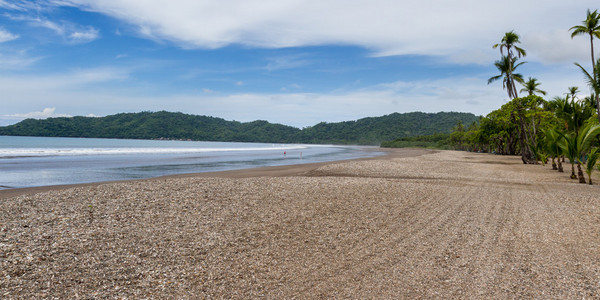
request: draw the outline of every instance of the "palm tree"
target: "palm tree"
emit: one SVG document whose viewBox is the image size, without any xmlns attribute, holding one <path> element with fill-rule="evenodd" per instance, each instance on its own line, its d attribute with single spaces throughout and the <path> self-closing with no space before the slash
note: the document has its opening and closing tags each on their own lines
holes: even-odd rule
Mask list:
<svg viewBox="0 0 600 300">
<path fill-rule="evenodd" d="M 579 91 L 579 88 L 575 86 L 574 87 L 570 87 L 568 88 L 569 92 L 568 91 L 567 95 L 572 97 L 570 98 L 575 101 L 576 95 Z"/>
<path fill-rule="evenodd" d="M 596 99 L 595 93 L 593 93 L 589 96 L 586 96 L 582 101 L 584 104 L 585 105 L 590 107 L 597 111 L 598 107 L 598 104 L 595 99 Z"/>
<path fill-rule="evenodd" d="M 505 69 L 507 71 L 506 76 L 507 82 L 506 86 L 508 90 L 509 96 L 512 99 L 518 97 L 514 81 L 519 79 L 513 76 L 512 72 L 516 69 L 518 65 L 515 65 L 517 58 L 526 56 L 526 51 L 515 44 L 520 43 L 519 37 L 520 36 L 513 31 L 509 31 L 511 32 L 506 32 L 500 43 L 493 45 L 494 49 L 499 47 L 501 54 L 503 57 L 502 64 L 506 66 Z M 513 48 L 517 53 L 517 57 L 514 57 L 513 52 Z M 504 59 L 504 49 L 506 49 L 507 54 Z M 520 79 L 522 81 L 522 75 Z M 508 89 L 512 87 L 512 90 Z"/>
<path fill-rule="evenodd" d="M 575 179 L 578 177 L 575 173 L 574 165 L 577 160 L 578 153 L 577 150 L 577 137 L 572 134 L 567 134 L 562 136 L 564 137 L 559 142 L 559 146 L 561 147 L 563 154 L 568 158 L 571 165 L 571 173 L 570 178 Z"/>
<path fill-rule="evenodd" d="M 586 34 L 590 36 L 591 52 L 592 65 L 594 69 L 595 67 L 596 61 L 594 57 L 594 51 L 593 38 L 595 37 L 600 39 L 600 16 L 596 10 L 592 13 L 588 8 L 586 19 L 582 23 L 582 25 L 577 25 L 570 28 L 569 30 L 572 31 L 571 36 L 572 38 L 578 35 L 586 35 Z"/>
<path fill-rule="evenodd" d="M 590 152 L 592 142 L 593 142 L 598 135 L 600 135 L 600 125 L 589 124 L 581 129 L 577 137 L 577 157 L 579 180 L 580 183 L 585 183 L 585 178 L 583 177 L 583 173 L 581 169 L 581 164 L 583 163 L 581 159 L 582 156 Z M 590 179 L 591 182 L 591 176 Z"/>
<path fill-rule="evenodd" d="M 572 131 L 576 137 L 581 129 L 584 125 L 585 122 L 593 116 L 593 110 L 590 106 L 586 105 L 582 102 L 573 100 L 569 101 L 568 96 L 564 98 L 556 97 L 550 102 L 554 109 L 555 116 L 565 122 L 565 130 Z"/>
<path fill-rule="evenodd" d="M 518 95 L 515 82 L 523 83 L 523 79 L 522 75 L 513 73 L 517 67 L 523 64 L 525 62 L 517 63 L 518 58 L 526 55 L 526 51 L 515 44 L 520 43 L 519 37 L 520 36 L 513 31 L 506 32 L 500 43 L 493 45 L 493 48 L 500 48 L 502 59 L 495 62 L 495 65 L 502 74 L 493 77 L 488 80 L 488 84 L 503 77 L 504 75 L 503 87 L 506 88 L 510 99 L 513 100 L 517 99 Z M 524 164 L 529 163 L 535 163 L 531 150 L 526 139 L 525 127 L 522 108 L 518 104 L 514 111 L 518 113 L 519 117 L 519 122 L 520 132 L 519 141 L 521 148 L 521 157 Z M 516 53 L 517 57 L 513 56 L 513 49 Z M 506 57 L 504 54 L 504 48 L 506 51 Z"/>
<path fill-rule="evenodd" d="M 534 95 L 536 93 L 543 94 L 541 95 L 546 95 L 546 92 L 542 90 L 538 89 L 538 86 L 542 84 L 538 82 L 536 78 L 529 77 L 527 81 L 524 82 L 524 88 L 519 91 L 522 92 L 527 92 L 529 96 L 530 95 Z"/>
<path fill-rule="evenodd" d="M 560 158 L 560 156 L 563 154 L 559 145 L 562 138 L 564 137 L 555 129 L 549 129 L 544 131 L 545 138 L 546 144 L 546 151 L 552 158 L 552 169 L 560 172 L 564 172 Z M 558 168 L 555 160 L 556 158 L 558 158 Z"/>
<path fill-rule="evenodd" d="M 564 121 L 564 125 L 562 130 L 569 130 L 569 120 L 572 113 L 572 108 L 571 103 L 568 96 L 564 97 L 555 96 L 552 100 L 547 102 L 547 109 L 553 112 L 556 118 Z"/>
<path fill-rule="evenodd" d="M 587 159 L 585 167 L 586 167 L 586 172 L 588 176 L 589 180 L 589 184 L 592 185 L 592 174 L 597 163 L 600 158 L 600 150 L 599 148 L 595 148 L 590 151 L 590 152 Z"/>
<path fill-rule="evenodd" d="M 538 139 L 535 144 L 531 143 L 529 144 L 529 148 L 531 151 L 535 161 L 534 163 L 537 164 L 539 160 L 544 166 L 546 164 L 549 156 L 547 150 L 547 142 L 542 139 Z M 554 157 L 552 157 L 553 161 L 553 169 L 556 169 L 556 165 L 554 162 Z"/>
<path fill-rule="evenodd" d="M 566 131 L 574 131 L 573 116 L 575 107 L 572 104 L 575 102 L 569 101 L 569 97 L 568 95 L 563 98 L 558 96 L 547 102 L 547 108 L 545 109 L 552 111 L 554 115 L 558 120 L 562 121 L 562 125 L 560 126 L 560 130 L 555 130 L 561 137 L 557 142 L 565 136 L 560 131 L 568 132 Z M 565 162 L 565 156 L 563 153 L 559 153 L 559 162 Z M 561 173 L 560 169 L 561 165 L 559 165 L 559 170 Z M 568 88 L 572 91 L 575 89 Z"/>
<path fill-rule="evenodd" d="M 600 135 L 600 125 L 594 124 L 588 124 L 580 129 L 576 134 L 571 134 L 563 135 L 564 139 L 560 141 L 560 146 L 563 150 L 563 154 L 569 158 L 572 166 L 572 170 L 571 179 L 579 178 L 579 183 L 586 183 L 581 166 L 583 164 L 582 157 L 590 151 L 591 145 L 597 136 Z M 574 166 L 577 162 L 578 176 L 575 175 Z"/>
<path fill-rule="evenodd" d="M 507 91 L 510 99 L 514 99 L 518 97 L 514 81 L 523 82 L 523 78 L 521 74 L 513 72 L 517 69 L 516 68 L 525 63 L 525 62 L 514 64 L 517 60 L 512 61 L 508 56 L 504 56 L 499 60 L 497 60 L 494 64 L 501 73 L 488 79 L 488 84 L 500 79 L 503 78 L 503 86 Z"/>
<path fill-rule="evenodd" d="M 511 32 L 506 32 L 500 43 L 493 45 L 494 50 L 495 49 L 499 47 L 500 47 L 501 54 L 503 55 L 503 49 L 506 49 L 508 58 L 512 58 L 512 48 L 513 48 L 517 51 L 517 55 L 518 57 L 522 57 L 526 56 L 526 51 L 515 44 L 520 43 L 520 36 L 513 31 L 509 31 Z"/>
</svg>

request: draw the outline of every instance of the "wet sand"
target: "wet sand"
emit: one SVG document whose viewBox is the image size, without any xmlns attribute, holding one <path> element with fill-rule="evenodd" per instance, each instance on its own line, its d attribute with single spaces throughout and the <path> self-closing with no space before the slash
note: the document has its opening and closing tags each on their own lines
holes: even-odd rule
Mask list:
<svg viewBox="0 0 600 300">
<path fill-rule="evenodd" d="M 105 298 L 260 298 L 408 298 L 600 298 L 600 186 L 581 185 L 546 166 L 522 165 L 519 158 L 462 152 L 401 149 L 383 157 L 339 162 L 169 177 L 145 180 L 50 188 L 0 196 L 0 295 L 4 298 Z"/>
<path fill-rule="evenodd" d="M 302 164 L 253 168 L 236 170 L 213 172 L 191 173 L 163 176 L 158 178 L 166 179 L 171 178 L 206 177 L 234 178 L 255 177 L 275 177 L 300 175 L 330 163 L 336 163 L 345 161 L 340 161 Z M 63 185 L 43 186 L 26 188 L 6 189 L 0 190 L 0 199 L 15 197 L 22 195 L 33 194 L 50 191 L 61 190 L 78 187 L 94 187 L 103 184 L 132 181 L 139 181 L 152 180 L 157 178 L 149 178 L 151 179 L 112 181 Z M 385 152 L 389 158 L 398 157 L 407 157 L 418 156 L 427 153 L 431 153 L 435 152 L 434 150 L 416 149 L 401 149 L 377 148 L 377 152 Z M 352 159 L 355 160 L 366 160 L 375 159 L 378 157 L 370 157 L 366 158 Z"/>
</svg>

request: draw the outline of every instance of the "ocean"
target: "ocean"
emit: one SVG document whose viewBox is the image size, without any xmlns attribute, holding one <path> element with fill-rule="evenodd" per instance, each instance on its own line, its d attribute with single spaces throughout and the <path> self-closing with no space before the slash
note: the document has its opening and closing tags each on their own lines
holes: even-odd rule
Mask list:
<svg viewBox="0 0 600 300">
<path fill-rule="evenodd" d="M 167 175 L 233 170 L 269 166 L 288 165 L 341 160 L 382 155 L 375 147 L 324 145 L 212 142 L 147 140 L 73 138 L 29 137 L 0 136 L 0 189 L 18 188 L 70 184 L 149 178 Z"/>
</svg>

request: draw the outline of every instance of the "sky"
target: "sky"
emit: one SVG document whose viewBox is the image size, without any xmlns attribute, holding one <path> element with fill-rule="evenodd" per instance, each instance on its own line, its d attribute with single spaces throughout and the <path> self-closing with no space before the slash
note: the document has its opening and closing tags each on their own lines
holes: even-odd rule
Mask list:
<svg viewBox="0 0 600 300">
<path fill-rule="evenodd" d="M 455 111 L 486 115 L 509 100 L 500 80 L 487 85 L 488 78 L 499 74 L 493 63 L 500 58 L 500 50 L 492 48 L 506 32 L 513 30 L 520 35 L 521 45 L 528 53 L 518 71 L 525 77 L 537 78 L 548 99 L 565 94 L 569 86 L 579 86 L 582 97 L 590 93 L 583 76 L 574 61 L 591 68 L 589 36 L 571 37 L 568 29 L 583 22 L 587 9 L 600 9 L 599 1 L 533 0 L 529 1 L 433 0 L 102 0 L 0 0 L 0 126 L 10 125 L 27 118 L 83 116 L 104 116 L 118 113 L 162 110 L 215 117 L 243 122 L 262 120 L 303 128 L 322 122 L 348 121 L 394 113 Z"/>
</svg>

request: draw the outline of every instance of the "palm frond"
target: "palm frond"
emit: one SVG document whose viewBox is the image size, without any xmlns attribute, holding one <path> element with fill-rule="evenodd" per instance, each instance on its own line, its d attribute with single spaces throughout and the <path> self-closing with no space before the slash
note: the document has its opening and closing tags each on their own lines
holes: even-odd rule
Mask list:
<svg viewBox="0 0 600 300">
<path fill-rule="evenodd" d="M 519 57 L 526 56 L 526 51 L 523 49 L 519 47 L 515 46 L 514 47 L 516 51 L 517 49 L 517 53 Z"/>
<path fill-rule="evenodd" d="M 522 83 L 524 82 L 523 76 L 521 74 L 517 73 L 512 73 L 513 77 L 517 82 Z"/>
<path fill-rule="evenodd" d="M 496 75 L 498 76 L 494 76 L 488 79 L 488 84 L 489 84 L 503 77 L 501 76 L 503 75 Z"/>
<path fill-rule="evenodd" d="M 585 166 L 585 170 L 587 174 L 591 185 L 591 176 L 597 163 L 600 158 L 600 149 L 596 148 L 595 148 L 590 151 Z M 600 166 L 598 168 L 600 171 Z"/>
<path fill-rule="evenodd" d="M 591 145 L 591 144 L 600 133 L 600 125 L 593 124 L 589 124 L 581 128 L 579 133 L 577 137 L 577 143 L 580 156 L 581 155 L 588 151 Z"/>
<path fill-rule="evenodd" d="M 573 38 L 576 36 L 586 34 L 588 34 L 588 31 L 586 27 L 579 25 L 577 25 L 570 28 L 569 31 L 572 31 L 571 36 Z"/>
<path fill-rule="evenodd" d="M 591 75 L 590 74 L 585 68 L 578 63 L 573 63 L 581 69 L 584 74 L 586 78 L 586 81 L 590 82 L 588 81 L 591 79 L 593 79 L 593 76 Z"/>
<path fill-rule="evenodd" d="M 593 70 L 591 75 L 583 66 L 582 67 L 579 63 L 575 63 L 575 65 L 579 67 L 584 74 L 585 79 L 587 84 L 591 87 L 594 92 L 599 93 L 600 91 L 600 59 L 598 59 Z"/>
</svg>

